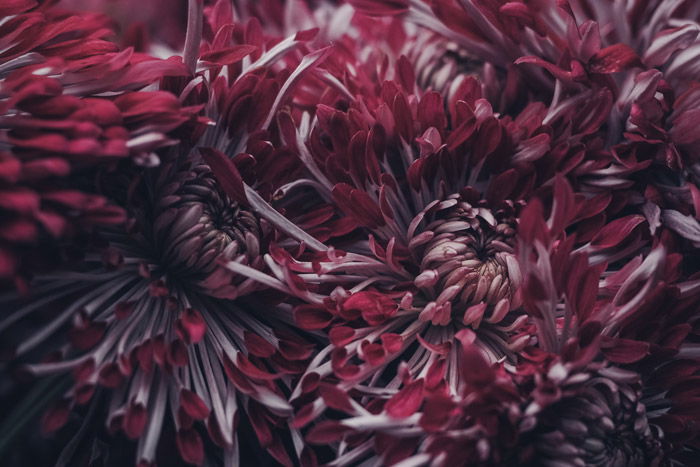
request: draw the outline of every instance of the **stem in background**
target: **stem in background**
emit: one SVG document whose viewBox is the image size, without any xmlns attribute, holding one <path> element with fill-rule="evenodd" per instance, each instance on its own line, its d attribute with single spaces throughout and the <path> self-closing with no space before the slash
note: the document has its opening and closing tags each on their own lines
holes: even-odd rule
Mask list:
<svg viewBox="0 0 700 467">
<path fill-rule="evenodd" d="M 67 389 L 70 385 L 70 378 L 66 378 L 64 374 L 52 378 L 48 378 L 36 385 L 34 387 L 25 398 L 21 400 L 7 416 L 0 426 L 0 458 L 5 458 L 7 449 L 13 447 L 17 436 L 21 435 L 28 424 L 35 422 L 37 418 L 56 397 Z"/>
<path fill-rule="evenodd" d="M 199 48 L 201 40 L 203 23 L 203 0 L 189 0 L 188 5 L 188 13 L 187 28 L 184 48 L 183 53 L 183 61 L 190 73 L 194 75 L 199 54 Z"/>
</svg>

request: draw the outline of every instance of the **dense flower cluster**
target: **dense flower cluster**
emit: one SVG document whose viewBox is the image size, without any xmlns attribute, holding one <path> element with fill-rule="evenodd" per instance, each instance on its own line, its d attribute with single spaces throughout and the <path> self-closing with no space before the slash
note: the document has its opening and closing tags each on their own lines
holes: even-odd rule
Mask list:
<svg viewBox="0 0 700 467">
<path fill-rule="evenodd" d="M 690 0 L 204 0 L 139 2 L 102 0 L 11 0 L 0 5 L 0 368 L 0 456 L 13 465 L 228 465 L 567 466 L 694 465 L 700 456 L 700 175 L 700 4 Z"/>
</svg>

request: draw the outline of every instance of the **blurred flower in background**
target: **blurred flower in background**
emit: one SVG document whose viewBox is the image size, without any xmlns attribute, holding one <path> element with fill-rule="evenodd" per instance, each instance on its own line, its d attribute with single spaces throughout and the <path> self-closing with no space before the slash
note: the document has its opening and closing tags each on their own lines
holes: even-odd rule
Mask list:
<svg viewBox="0 0 700 467">
<path fill-rule="evenodd" d="M 133 46 L 139 51 L 157 53 L 166 53 L 167 48 L 173 51 L 183 48 L 186 30 L 187 0 L 164 1 L 160 0 L 147 2 L 108 0 L 60 0 L 59 6 L 71 11 L 89 13 L 99 12 L 108 16 L 113 23 L 118 43 L 123 46 Z"/>
</svg>

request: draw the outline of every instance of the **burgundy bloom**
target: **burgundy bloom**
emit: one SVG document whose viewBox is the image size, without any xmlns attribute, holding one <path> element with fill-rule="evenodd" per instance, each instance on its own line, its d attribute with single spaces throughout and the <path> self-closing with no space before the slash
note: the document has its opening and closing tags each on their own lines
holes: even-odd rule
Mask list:
<svg viewBox="0 0 700 467">
<path fill-rule="evenodd" d="M 291 156 L 274 149 L 266 131 L 275 112 L 304 73 L 323 57 L 323 52 L 290 56 L 291 72 L 282 58 L 299 50 L 306 38 L 297 34 L 268 46 L 252 21 L 244 28 L 219 10 L 204 18 L 202 2 L 192 1 L 190 7 L 189 27 L 182 60 L 171 60 L 183 73 L 162 83 L 180 96 L 162 90 L 127 92 L 106 102 L 122 112 L 126 138 L 129 128 L 146 129 L 124 143 L 124 158 L 133 147 L 132 161 L 101 177 L 104 194 L 126 214 L 126 222 L 97 229 L 97 241 L 84 246 L 84 258 L 75 265 L 66 264 L 54 273 L 36 275 L 27 298 L 13 294 L 3 299 L 12 311 L 0 323 L 14 360 L 28 373 L 35 376 L 71 373 L 73 384 L 42 418 L 45 431 L 58 430 L 79 406 L 101 407 L 108 430 L 138 441 L 135 461 L 140 465 L 153 465 L 162 435 L 174 429 L 177 449 L 183 461 L 201 466 L 207 457 L 203 434 L 223 451 L 224 463 L 237 463 L 241 449 L 238 433 L 239 420 L 244 413 L 263 447 L 282 464 L 291 465 L 304 448 L 292 441 L 300 436 L 286 426 L 293 409 L 285 396 L 313 349 L 294 331 L 289 310 L 276 305 L 277 299 L 257 292 L 265 288 L 249 277 L 265 266 L 262 257 L 272 237 L 282 243 L 289 235 L 285 228 L 299 229 L 264 202 L 291 173 L 280 161 Z M 238 264 L 247 274 L 236 274 L 220 267 L 221 262 Z M 217 32 L 202 41 L 202 23 Z M 107 407 L 95 394 L 109 393 Z M 173 129 L 180 142 L 163 136 Z M 203 114 L 194 120 L 190 115 L 201 110 Z"/>
<path fill-rule="evenodd" d="M 667 252 L 667 236 L 644 256 L 629 258 L 618 270 L 597 262 L 596 255 L 589 255 L 585 248 L 573 250 L 565 232 L 550 228 L 554 213 L 545 224 L 535 203 L 523 213 L 519 249 L 525 284 L 523 291 L 525 308 L 532 317 L 537 336 L 536 345 L 524 349 L 525 360 L 516 370 L 515 379 L 529 397 L 522 427 L 521 447 L 534 465 L 550 462 L 570 462 L 574 465 L 661 465 L 671 459 L 684 462 L 693 450 L 697 432 L 690 394 L 679 388 L 678 372 L 697 373 L 699 363 L 692 351 L 682 357 L 684 345 L 692 345 L 689 323 L 697 319 L 685 303 L 698 298 L 693 281 L 669 285 L 678 279 L 681 256 Z"/>
<path fill-rule="evenodd" d="M 329 357 L 333 372 L 352 382 L 377 377 L 409 348 L 415 373 L 427 367 L 430 354 L 457 352 L 452 346 L 456 332 L 466 328 L 475 329 L 478 343 L 493 360 L 518 361 L 517 353 L 532 337 L 525 331 L 521 297 L 522 271 L 514 253 L 520 210 L 538 183 L 552 185 L 552 173 L 543 167 L 554 161 L 571 170 L 571 177 L 578 179 L 581 192 L 574 195 L 569 188 L 549 191 L 562 211 L 554 222 L 581 222 L 581 242 L 589 241 L 604 220 L 611 195 L 601 193 L 595 181 L 599 168 L 614 165 L 612 157 L 600 154 L 596 123 L 579 121 L 571 106 L 546 124 L 547 108 L 541 103 L 530 103 L 517 118 L 499 116 L 483 96 L 479 80 L 471 75 L 448 102 L 438 92 L 416 88 L 413 68 L 406 58 L 398 58 L 394 79 L 373 87 L 371 78 L 384 78 L 387 74 L 360 63 L 352 64 L 359 78 L 347 82 L 346 88 L 357 86 L 358 96 L 349 102 L 340 88 L 333 105 L 319 105 L 313 123 L 303 117 L 299 130 L 292 126 L 294 120 L 282 113 L 279 124 L 286 143 L 296 148 L 308 171 L 308 185 L 317 187 L 319 194 L 345 216 L 346 221 L 359 228 L 351 235 L 330 242 L 318 253 L 294 258 L 284 251 L 271 250 L 271 255 L 280 266 L 273 269 L 279 290 L 295 294 L 310 303 L 296 309 L 296 321 L 308 329 L 330 328 Z M 630 232 L 624 232 L 614 239 L 605 239 L 590 247 L 606 258 Z M 599 160 L 587 166 L 575 167 L 587 150 Z M 321 359 L 306 372 L 311 373 L 318 364 L 324 376 L 331 371 Z M 567 213 L 586 200 L 592 200 L 587 209 Z M 390 335 L 396 344 L 386 347 L 379 338 Z M 637 249 L 640 239 L 630 241 L 629 248 Z M 312 239 L 306 243 L 318 250 Z"/>
<path fill-rule="evenodd" d="M 331 324 L 347 328 L 349 333 L 334 352 L 349 351 L 346 357 L 333 360 L 334 370 L 358 381 L 381 369 L 417 340 L 421 341 L 417 355 L 432 353 L 434 347 L 450 342 L 455 332 L 466 326 L 478 329 L 479 341 L 495 359 L 510 355 L 528 339 L 518 331 L 517 313 L 510 314 L 520 306 L 520 271 L 513 255 L 513 241 L 519 204 L 507 198 L 509 193 L 494 193 L 496 178 L 478 180 L 478 172 L 486 156 L 501 144 L 499 123 L 485 109 L 479 117 L 467 113 L 454 131 L 446 127 L 441 96 L 427 92 L 412 110 L 408 105 L 407 95 L 394 82 L 386 82 L 383 91 L 385 97 L 368 122 L 352 120 L 354 108 L 347 113 L 321 106 L 317 111 L 318 125 L 310 131 L 310 172 L 324 173 L 320 181 L 328 198 L 355 225 L 364 229 L 348 243 L 341 241 L 337 250 L 296 260 L 281 253 L 274 255 L 283 267 L 303 274 L 306 281 L 330 292 L 327 299 L 311 297 L 311 303 L 325 308 L 329 319 L 323 324 L 314 322 L 320 311 L 307 308 L 297 309 L 297 322 L 313 329 Z M 385 347 L 376 358 L 362 347 L 380 345 L 365 338 L 376 333 L 374 340 L 385 334 L 398 336 L 397 345 Z M 485 140 L 470 159 L 455 157 L 468 141 Z M 366 361 L 364 366 L 351 371 L 354 356 Z M 415 372 L 426 362 L 417 358 Z M 334 277 L 339 288 L 330 289 Z M 391 111 L 385 102 L 394 102 Z M 414 128 L 425 128 L 422 134 Z"/>
</svg>

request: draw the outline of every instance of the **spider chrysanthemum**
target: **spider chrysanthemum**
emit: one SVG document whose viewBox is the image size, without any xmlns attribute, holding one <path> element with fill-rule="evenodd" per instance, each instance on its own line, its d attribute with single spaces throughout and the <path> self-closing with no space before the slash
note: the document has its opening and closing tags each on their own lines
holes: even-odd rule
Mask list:
<svg viewBox="0 0 700 467">
<path fill-rule="evenodd" d="M 183 57 L 172 65 L 184 76 L 162 81 L 160 91 L 140 91 L 138 84 L 123 85 L 137 90 L 118 94 L 124 87 L 115 85 L 114 94 L 92 102 L 99 123 L 106 112 L 122 108 L 126 122 L 143 130 L 130 140 L 128 131 L 113 126 L 108 134 L 119 136 L 124 157 L 132 147 L 137 165 L 125 160 L 113 168 L 78 180 L 115 204 L 124 216 L 112 226 L 101 226 L 82 239 L 81 254 L 32 279 L 25 295 L 10 292 L 1 299 L 10 311 L 0 322 L 5 347 L 15 366 L 34 376 L 66 375 L 73 383 L 43 416 L 43 428 L 49 432 L 61 427 L 80 406 L 92 406 L 85 423 L 97 423 L 137 441 L 136 462 L 147 466 L 157 461 L 162 438 L 174 430 L 178 454 L 186 462 L 199 465 L 212 456 L 236 464 L 241 448 L 238 438 L 239 421 L 244 413 L 260 443 L 279 462 L 290 465 L 305 447 L 293 443 L 287 421 L 293 410 L 286 397 L 293 375 L 300 371 L 313 350 L 294 328 L 289 310 L 277 308 L 278 297 L 263 293 L 260 283 L 221 267 L 221 263 L 237 263 L 253 272 L 264 267 L 262 258 L 272 237 L 284 242 L 285 227 L 293 225 L 263 201 L 293 170 L 289 155 L 275 149 L 266 130 L 276 109 L 304 71 L 324 54 L 316 54 L 308 59 L 297 50 L 306 39 L 295 34 L 266 48 L 262 37 L 252 33 L 247 37 L 212 43 L 202 36 L 202 24 L 225 30 L 241 27 L 219 10 L 204 16 L 202 1 L 192 1 Z M 204 445 L 214 443 L 220 449 L 207 455 Z M 263 104 L 251 107 L 252 98 L 267 96 Z M 255 58 L 242 69 L 240 62 L 253 53 Z M 290 56 L 291 74 L 281 59 Z M 178 128 L 169 139 L 160 133 Z M 18 111 L 17 121 L 27 118 Z M 63 103 L 78 105 L 67 98 Z"/>
</svg>

